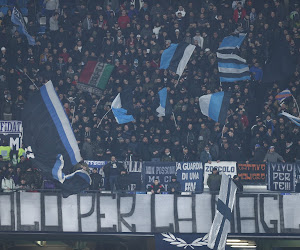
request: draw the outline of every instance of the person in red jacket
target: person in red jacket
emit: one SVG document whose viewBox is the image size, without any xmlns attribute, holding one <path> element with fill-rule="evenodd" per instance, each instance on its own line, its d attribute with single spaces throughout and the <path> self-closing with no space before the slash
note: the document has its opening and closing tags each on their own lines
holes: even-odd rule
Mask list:
<svg viewBox="0 0 300 250">
<path fill-rule="evenodd" d="M 233 19 L 234 19 L 236 23 L 240 23 L 244 18 L 246 15 L 246 10 L 242 7 L 241 3 L 238 3 L 237 7 L 234 12 Z"/>
<path fill-rule="evenodd" d="M 126 10 L 122 10 L 121 16 L 118 18 L 118 22 L 119 26 L 121 29 L 125 29 L 127 28 L 127 24 L 130 23 L 130 19 L 126 13 Z"/>
</svg>

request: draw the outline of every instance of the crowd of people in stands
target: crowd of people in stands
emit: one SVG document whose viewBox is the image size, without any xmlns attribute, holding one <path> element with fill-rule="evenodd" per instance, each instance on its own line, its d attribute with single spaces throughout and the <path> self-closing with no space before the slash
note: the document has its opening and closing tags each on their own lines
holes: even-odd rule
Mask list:
<svg viewBox="0 0 300 250">
<path fill-rule="evenodd" d="M 300 128 L 286 118 L 277 116 L 280 111 L 284 110 L 299 118 L 294 99 L 289 98 L 280 106 L 274 96 L 287 87 L 300 104 L 300 6 L 297 1 L 265 0 L 189 0 L 185 1 L 171 0 L 144 1 L 140 0 L 101 0 L 97 1 L 79 0 L 51 0 L 39 1 L 27 0 L 27 31 L 35 38 L 36 46 L 29 46 L 26 37 L 20 34 L 11 21 L 11 8 L 5 13 L 0 14 L 0 93 L 1 119 L 10 120 L 20 120 L 26 101 L 37 91 L 34 85 L 40 86 L 51 79 L 69 118 L 84 160 L 110 160 L 113 155 L 120 161 L 200 161 L 204 163 L 212 161 L 241 161 L 256 162 L 271 161 L 294 162 L 300 159 Z M 240 49 L 241 56 L 247 60 L 251 73 L 251 80 L 232 83 L 220 84 L 216 53 L 222 39 L 234 33 L 248 33 Z M 280 33 L 284 35 L 289 47 L 290 56 L 296 66 L 295 72 L 285 80 L 266 85 L 263 81 L 264 65 L 270 56 L 270 45 L 275 35 Z M 98 60 L 115 66 L 107 85 L 100 96 L 80 90 L 76 87 L 82 70 L 89 60 Z M 184 42 L 194 44 L 196 48 L 183 74 L 180 78 L 173 72 L 159 69 L 161 53 L 173 43 Z M 226 89 L 232 92 L 227 122 L 224 126 L 201 114 L 198 97 Z M 111 112 L 105 115 L 109 110 L 112 102 L 118 93 L 128 89 L 134 93 L 134 122 L 119 125 Z M 41 185 L 42 176 L 33 181 L 33 169 L 20 161 L 21 165 L 17 165 L 12 168 L 9 163 L 0 169 L 1 175 L 16 172 L 15 177 L 21 172 L 23 177 L 14 181 L 19 185 Z M 172 107 L 172 116 L 157 117 L 154 104 L 158 91 L 167 86 L 169 100 Z M 43 29 L 41 19 L 46 16 L 46 28 Z"/>
</svg>

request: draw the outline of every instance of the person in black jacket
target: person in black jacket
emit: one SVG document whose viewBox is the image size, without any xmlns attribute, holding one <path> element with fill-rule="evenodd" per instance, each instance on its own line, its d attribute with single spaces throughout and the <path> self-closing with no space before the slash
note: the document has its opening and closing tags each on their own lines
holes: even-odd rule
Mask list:
<svg viewBox="0 0 300 250">
<path fill-rule="evenodd" d="M 164 187 L 160 184 L 158 179 L 155 179 L 153 184 L 148 188 L 148 191 L 152 193 L 153 194 L 159 194 L 164 191 L 165 191 Z"/>
<path fill-rule="evenodd" d="M 181 190 L 181 185 L 179 181 L 177 181 L 177 179 L 175 175 L 173 175 L 171 179 L 171 181 L 168 186 L 169 192 L 171 194 L 180 194 Z"/>
<path fill-rule="evenodd" d="M 236 184 L 237 188 L 237 192 L 243 192 L 243 186 L 238 176 L 239 175 L 234 175 L 233 178 L 233 182 Z"/>
<path fill-rule="evenodd" d="M 92 174 L 90 176 L 92 181 L 90 186 L 90 190 L 99 190 L 99 189 L 101 185 L 101 179 L 102 179 L 101 175 L 97 172 L 97 168 L 93 168 L 92 170 Z"/>
<path fill-rule="evenodd" d="M 127 171 L 124 169 L 123 169 L 118 177 L 118 190 L 123 191 L 128 191 L 129 179 L 128 181 Z"/>
<path fill-rule="evenodd" d="M 111 156 L 111 161 L 103 167 L 105 168 L 103 169 L 105 174 L 106 180 L 108 180 L 110 185 L 110 189 L 113 193 L 114 189 L 117 189 L 118 187 L 118 178 L 120 174 L 123 169 L 123 166 L 119 163 L 117 161 L 115 156 Z"/>
</svg>

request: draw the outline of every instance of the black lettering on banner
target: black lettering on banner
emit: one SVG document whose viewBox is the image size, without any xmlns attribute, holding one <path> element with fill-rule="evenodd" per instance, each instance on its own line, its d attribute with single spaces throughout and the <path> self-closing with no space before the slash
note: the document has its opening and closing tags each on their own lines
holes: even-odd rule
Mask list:
<svg viewBox="0 0 300 250">
<path fill-rule="evenodd" d="M 101 214 L 100 207 L 100 196 L 103 197 L 108 196 L 113 198 L 111 199 L 116 199 L 116 195 L 114 194 L 103 194 L 97 193 L 97 231 L 100 232 L 117 232 L 117 226 L 115 225 L 112 226 L 114 227 L 101 227 L 101 218 L 105 218 L 105 214 Z"/>
<path fill-rule="evenodd" d="M 56 231 L 61 232 L 63 231 L 62 220 L 62 197 L 61 193 L 52 194 L 50 193 L 43 193 L 42 191 L 41 196 L 41 231 Z M 50 197 L 53 196 L 57 198 L 57 207 L 58 225 L 56 226 L 47 226 L 45 220 L 46 222 L 45 205 L 45 197 Z"/>
<path fill-rule="evenodd" d="M 96 194 L 94 193 L 90 194 L 87 193 L 83 194 L 78 194 L 77 197 L 77 201 L 78 219 L 78 231 L 81 232 L 82 232 L 82 218 L 85 218 L 90 216 L 94 213 L 95 209 Z M 92 200 L 92 203 L 91 208 L 88 213 L 82 214 L 81 213 L 81 196 L 90 196 Z"/>
<path fill-rule="evenodd" d="M 15 231 L 15 217 L 14 200 L 14 193 L 12 192 L 8 193 L 4 193 L 0 194 L 3 196 L 5 195 L 6 196 L 10 196 L 10 209 L 11 221 L 11 225 L 1 225 L 1 217 L 0 220 L 0 231 Z"/>
<path fill-rule="evenodd" d="M 284 221 L 284 217 L 283 200 L 283 196 L 281 195 L 279 195 L 279 205 L 280 221 L 280 233 L 295 233 L 299 234 L 300 233 L 300 229 L 289 228 L 285 228 Z"/>
<path fill-rule="evenodd" d="M 155 203 L 155 199 L 156 195 L 154 194 L 152 194 L 151 197 L 151 228 L 151 232 L 161 233 L 164 232 L 174 232 L 174 227 L 173 223 L 170 223 L 169 226 L 161 227 L 156 227 L 156 218 Z"/>
<path fill-rule="evenodd" d="M 117 197 L 117 203 L 118 221 L 118 231 L 121 232 L 122 232 L 122 223 L 132 232 L 136 232 L 136 225 L 134 224 L 130 225 L 124 218 L 126 218 L 130 217 L 134 214 L 136 203 L 136 194 L 119 194 Z M 121 213 L 121 198 L 124 197 L 132 197 L 132 203 L 131 210 L 127 213 Z"/>
<path fill-rule="evenodd" d="M 182 221 L 191 221 L 192 223 L 192 233 L 196 233 L 197 230 L 196 225 L 196 219 L 195 202 L 195 194 L 191 195 L 181 196 L 176 195 L 178 194 L 174 194 L 174 213 L 175 229 L 175 233 L 179 233 L 180 232 L 179 227 L 179 222 Z M 192 216 L 191 218 L 178 218 L 178 197 L 182 198 L 183 199 L 187 198 L 191 198 L 192 200 L 191 210 Z"/>
<path fill-rule="evenodd" d="M 267 223 L 265 221 L 265 210 L 264 212 L 265 204 L 264 199 L 267 198 L 273 198 L 274 200 L 278 200 L 278 195 L 276 194 L 260 194 L 259 197 L 260 198 L 259 201 L 260 219 L 260 221 L 265 232 L 266 233 L 278 233 L 278 221 L 276 220 L 270 220 L 270 224 L 273 225 L 273 228 L 268 227 Z"/>
<path fill-rule="evenodd" d="M 17 217 L 17 231 L 39 231 L 39 222 L 34 222 L 34 225 L 22 225 L 21 220 L 21 205 L 20 192 L 17 192 L 16 195 L 16 199 Z"/>
<path fill-rule="evenodd" d="M 257 212 L 258 206 L 258 195 L 256 194 L 241 194 L 237 193 L 236 196 L 236 211 L 237 219 L 236 217 L 237 225 L 237 233 L 242 233 L 241 226 L 241 222 L 244 220 L 254 220 L 254 225 L 255 225 L 253 234 L 254 233 L 259 233 L 258 214 L 258 210 Z M 242 199 L 243 198 L 253 198 L 254 204 L 254 215 L 253 217 L 249 216 L 245 217 L 241 217 L 240 203 L 240 199 Z"/>
</svg>

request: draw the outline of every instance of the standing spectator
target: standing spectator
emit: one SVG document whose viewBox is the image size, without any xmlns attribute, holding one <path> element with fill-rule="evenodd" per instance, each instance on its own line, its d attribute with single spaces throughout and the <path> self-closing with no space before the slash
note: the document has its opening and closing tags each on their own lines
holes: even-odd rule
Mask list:
<svg viewBox="0 0 300 250">
<path fill-rule="evenodd" d="M 174 174 L 171 178 L 171 182 L 168 185 L 169 193 L 172 194 L 180 194 L 181 190 L 181 185 L 179 181 L 177 181 L 177 178 Z"/>
<path fill-rule="evenodd" d="M 153 184 L 148 188 L 148 191 L 152 193 L 153 194 L 162 194 L 160 193 L 165 191 L 164 187 L 160 184 L 158 179 L 155 179 Z"/>
<path fill-rule="evenodd" d="M 169 148 L 166 148 L 163 155 L 162 154 L 161 161 L 164 162 L 174 162 L 176 161 L 175 158 L 171 153 Z"/>
<path fill-rule="evenodd" d="M 49 30 L 52 32 L 53 36 L 55 32 L 56 34 L 59 28 L 58 21 L 59 14 L 58 13 L 54 13 L 50 19 L 49 22 Z"/>
<path fill-rule="evenodd" d="M 92 170 L 92 174 L 90 174 L 91 179 L 92 181 L 89 189 L 92 190 L 99 190 L 101 186 L 101 180 L 102 178 L 100 174 L 98 173 L 97 168 L 93 168 Z"/>
<path fill-rule="evenodd" d="M 103 169 L 105 174 L 106 180 L 110 181 L 109 182 L 111 192 L 118 188 L 118 178 L 123 168 L 120 163 L 118 163 L 115 156 L 111 156 L 111 161 L 103 167 L 105 168 Z"/>
<path fill-rule="evenodd" d="M 269 150 L 265 156 L 264 161 L 265 162 L 274 162 L 272 163 L 280 161 L 284 163 L 285 162 L 282 156 L 280 155 L 276 152 L 275 151 L 275 147 L 270 145 Z"/>
<path fill-rule="evenodd" d="M 203 168 L 206 162 L 207 163 L 211 164 L 212 158 L 211 153 L 210 155 L 210 150 L 209 145 L 206 145 L 204 149 L 205 150 L 201 152 L 200 156 L 200 160 L 202 164 Z"/>
<path fill-rule="evenodd" d="M 122 10 L 121 15 L 118 19 L 118 22 L 119 26 L 122 30 L 126 29 L 128 24 L 130 23 L 130 19 L 126 13 L 126 10 Z"/>
<path fill-rule="evenodd" d="M 212 192 L 216 192 L 220 190 L 222 176 L 220 175 L 219 174 L 218 169 L 214 167 L 212 173 L 213 174 L 210 174 L 207 180 L 207 184 L 209 188 L 210 191 Z"/>
<path fill-rule="evenodd" d="M 233 18 L 236 23 L 241 23 L 246 15 L 246 11 L 242 6 L 240 2 L 237 4 L 237 8 L 234 11 L 234 13 Z"/>
<path fill-rule="evenodd" d="M 233 182 L 236 184 L 237 188 L 237 192 L 243 192 L 243 186 L 238 176 L 239 175 L 234 175 L 233 178 Z"/>
<path fill-rule="evenodd" d="M 130 183 L 128 177 L 127 171 L 124 169 L 123 169 L 118 177 L 118 190 L 122 191 L 125 192 L 123 191 L 128 191 L 128 187 Z"/>
</svg>

